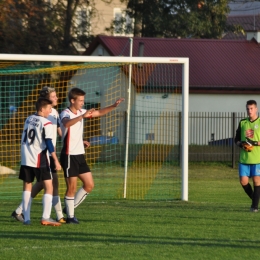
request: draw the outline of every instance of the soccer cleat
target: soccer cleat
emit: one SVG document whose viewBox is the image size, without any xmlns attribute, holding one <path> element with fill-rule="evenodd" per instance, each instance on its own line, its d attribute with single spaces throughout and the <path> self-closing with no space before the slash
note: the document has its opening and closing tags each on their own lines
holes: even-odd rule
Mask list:
<svg viewBox="0 0 260 260">
<path fill-rule="evenodd" d="M 15 210 L 11 215 L 11 217 L 12 217 L 18 221 L 23 222 L 24 222 L 24 216 L 21 212 L 21 214 L 17 214 Z"/>
<path fill-rule="evenodd" d="M 62 218 L 58 219 L 60 220 L 56 219 L 56 222 L 58 222 L 62 224 L 65 224 L 66 222 L 66 220 L 63 216 Z"/>
<path fill-rule="evenodd" d="M 76 217 L 72 217 L 74 218 L 67 218 L 66 221 L 67 224 L 79 224 L 79 222 Z"/>
<path fill-rule="evenodd" d="M 60 226 L 61 224 L 61 223 L 54 221 L 56 220 L 50 219 L 52 218 L 46 219 L 42 218 L 41 223 L 41 225 L 50 226 Z"/>
<path fill-rule="evenodd" d="M 258 210 L 257 208 L 252 208 L 251 206 L 250 211 L 255 213 L 259 211 Z"/>
<path fill-rule="evenodd" d="M 29 220 L 25 221 L 22 223 L 25 225 L 31 225 L 31 221 Z"/>
</svg>

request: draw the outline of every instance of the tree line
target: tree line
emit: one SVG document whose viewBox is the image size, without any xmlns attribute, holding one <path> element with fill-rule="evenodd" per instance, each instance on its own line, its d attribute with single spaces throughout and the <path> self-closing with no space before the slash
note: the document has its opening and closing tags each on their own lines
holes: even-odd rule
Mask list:
<svg viewBox="0 0 260 260">
<path fill-rule="evenodd" d="M 78 53 L 76 46 L 80 46 L 85 49 L 93 39 L 93 28 L 91 26 L 91 20 L 97 13 L 94 0 L 58 0 L 54 1 L 40 0 L 0 0 L 0 52 L 4 53 L 74 55 Z M 224 32 L 238 32 L 242 31 L 241 26 L 227 25 L 227 16 L 229 12 L 228 4 L 228 0 L 120 0 L 126 7 L 122 16 L 111 21 L 111 24 L 104 24 L 104 32 L 113 35 L 115 31 L 119 34 L 132 34 L 139 37 L 190 38 L 221 38 Z M 88 8 L 87 17 L 78 21 L 77 16 L 79 11 Z M 108 3 L 114 0 L 99 0 Z"/>
</svg>

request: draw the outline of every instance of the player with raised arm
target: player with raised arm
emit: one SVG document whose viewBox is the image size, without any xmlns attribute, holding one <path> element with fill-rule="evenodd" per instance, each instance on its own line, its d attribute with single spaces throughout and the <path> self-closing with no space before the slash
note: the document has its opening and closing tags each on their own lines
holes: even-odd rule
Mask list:
<svg viewBox="0 0 260 260">
<path fill-rule="evenodd" d="M 40 91 L 39 96 L 49 99 L 52 103 L 52 109 L 47 119 L 52 122 L 53 132 L 52 142 L 54 146 L 56 146 L 57 132 L 61 137 L 61 132 L 58 111 L 53 107 L 57 106 L 58 97 L 54 88 L 48 86 L 44 86 Z M 59 185 L 57 172 L 55 168 L 54 162 L 52 156 L 48 153 L 50 161 L 50 168 L 52 173 L 53 181 L 53 199 L 52 204 L 55 210 L 56 214 L 56 221 L 62 223 L 66 223 L 66 220 L 63 215 L 62 210 L 61 202 L 58 189 Z M 31 198 L 35 198 L 40 191 L 44 188 L 42 182 L 37 182 L 32 186 Z M 22 202 L 14 212 L 10 215 L 15 219 L 22 222 L 24 221 L 22 210 Z"/>
<path fill-rule="evenodd" d="M 252 202 L 250 210 L 253 212 L 257 212 L 258 208 L 260 193 L 260 130 L 260 118 L 258 117 L 258 113 L 257 104 L 255 100 L 249 100 L 246 104 L 246 108 L 248 117 L 240 120 L 239 125 L 236 131 L 235 142 L 240 148 L 239 171 L 240 182 L 244 190 Z M 253 189 L 249 182 L 249 178 L 252 178 L 254 187 Z"/>
<path fill-rule="evenodd" d="M 60 170 L 61 167 L 56 155 L 52 141 L 53 131 L 52 123 L 47 118 L 51 112 L 52 108 L 52 101 L 45 98 L 39 98 L 36 103 L 36 109 L 37 113 L 28 117 L 25 121 L 21 142 L 21 163 L 19 179 L 23 180 L 23 191 L 22 202 L 24 218 L 24 225 L 30 225 L 31 223 L 30 217 L 32 184 L 36 176 L 37 182 L 42 182 L 44 187 L 43 204 L 43 212 L 41 222 L 42 225 L 58 226 L 62 225 L 50 218 L 52 204 L 53 192 L 52 174 L 50 170 L 48 157 L 47 154 L 47 150 L 52 155 L 56 170 Z"/>
<path fill-rule="evenodd" d="M 89 167 L 86 162 L 84 154 L 85 154 L 84 144 L 88 146 L 87 142 L 83 140 L 83 120 L 92 117 L 99 117 L 107 114 L 117 107 L 124 99 L 122 98 L 118 99 L 113 105 L 97 110 L 92 109 L 88 110 L 82 108 L 84 104 L 84 98 L 86 93 L 82 90 L 78 88 L 73 88 L 68 92 L 68 97 L 70 104 L 68 108 L 61 112 L 60 116 L 63 145 L 60 158 L 61 164 L 63 169 L 67 187 L 65 195 L 65 209 L 67 216 L 67 223 L 72 224 L 77 224 L 79 223 L 74 214 L 74 208 L 81 204 L 86 197 L 92 190 L 94 187 L 94 181 Z M 77 177 L 82 181 L 83 185 L 76 193 L 77 185 Z"/>
</svg>

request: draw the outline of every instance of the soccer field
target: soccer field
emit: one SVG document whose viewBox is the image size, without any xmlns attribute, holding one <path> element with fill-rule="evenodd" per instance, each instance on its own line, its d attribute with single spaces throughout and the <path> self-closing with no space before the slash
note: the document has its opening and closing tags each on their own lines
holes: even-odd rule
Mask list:
<svg viewBox="0 0 260 260">
<path fill-rule="evenodd" d="M 259 259 L 259 245 L 260 241 L 258 227 L 260 217 L 258 213 L 249 213 L 250 203 L 238 181 L 237 170 L 221 164 L 191 164 L 189 168 L 189 202 L 158 200 L 98 200 L 90 196 L 76 210 L 76 215 L 80 222 L 80 225 L 63 225 L 59 227 L 48 227 L 40 225 L 40 220 L 42 208 L 39 199 L 34 202 L 32 208 L 32 226 L 24 226 L 9 217 L 19 203 L 19 199 L 9 200 L 0 200 L 0 259 L 134 259 L 245 259 L 249 257 Z"/>
</svg>

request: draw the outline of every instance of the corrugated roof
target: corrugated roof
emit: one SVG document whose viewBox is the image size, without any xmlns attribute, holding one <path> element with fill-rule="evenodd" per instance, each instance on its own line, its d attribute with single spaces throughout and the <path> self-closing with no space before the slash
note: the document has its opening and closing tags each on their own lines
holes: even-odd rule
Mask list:
<svg viewBox="0 0 260 260">
<path fill-rule="evenodd" d="M 241 25 L 244 30 L 247 31 L 256 30 L 260 30 L 260 14 L 256 15 L 242 15 L 232 16 L 228 16 L 227 21 L 228 24 L 237 25 Z"/>
<path fill-rule="evenodd" d="M 260 14 L 256 14 L 258 15 L 229 15 L 227 18 L 227 24 L 232 25 L 240 25 L 244 30 L 245 31 L 256 31 L 260 30 Z M 229 32 L 222 38 L 225 39 L 242 40 L 246 40 L 246 35 L 241 33 L 236 34 L 231 32 Z"/>
<path fill-rule="evenodd" d="M 138 56 L 139 46 L 140 42 L 144 43 L 144 57 L 189 57 L 190 63 L 190 87 L 209 87 L 229 89 L 236 88 L 242 88 L 260 90 L 260 47 L 256 41 L 236 40 L 195 39 L 148 38 L 133 38 L 133 56 Z M 90 55 L 100 43 L 113 56 L 129 56 L 129 52 L 130 42 L 128 37 L 116 37 L 99 35 L 92 43 L 84 55 Z"/>
</svg>

